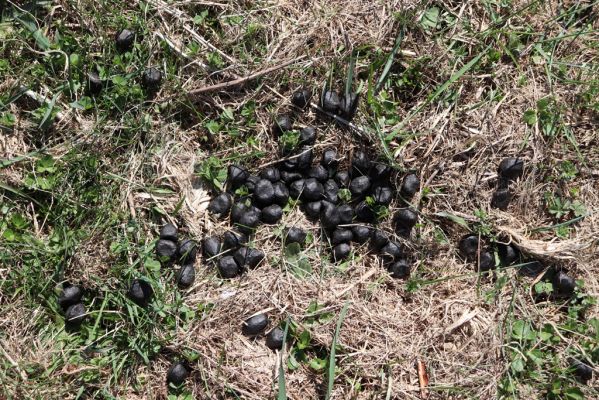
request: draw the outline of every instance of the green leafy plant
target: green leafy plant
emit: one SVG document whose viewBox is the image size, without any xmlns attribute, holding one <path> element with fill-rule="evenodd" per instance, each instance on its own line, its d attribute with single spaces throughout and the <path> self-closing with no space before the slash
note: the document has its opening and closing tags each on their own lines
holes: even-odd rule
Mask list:
<svg viewBox="0 0 599 400">
<path fill-rule="evenodd" d="M 209 183 L 213 185 L 220 190 L 223 190 L 227 177 L 227 170 L 224 163 L 222 159 L 213 156 L 209 157 L 203 162 L 195 166 L 195 172 L 202 178 Z"/>
</svg>

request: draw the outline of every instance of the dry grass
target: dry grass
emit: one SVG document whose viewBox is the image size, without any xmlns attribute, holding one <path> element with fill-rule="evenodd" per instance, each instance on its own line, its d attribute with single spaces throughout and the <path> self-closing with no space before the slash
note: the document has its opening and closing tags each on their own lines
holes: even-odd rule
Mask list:
<svg viewBox="0 0 599 400">
<path fill-rule="evenodd" d="M 579 198 L 590 214 L 574 226 L 569 239 L 556 239 L 554 231 L 534 231 L 554 224 L 543 199 L 543 192 L 567 192 L 570 188 L 543 178 L 555 173 L 561 160 L 578 161 L 576 153 L 562 141 L 553 141 L 522 122 L 522 113 L 550 93 L 569 104 L 580 94 L 571 86 L 547 80 L 543 65 L 532 62 L 530 46 L 523 50 L 518 66 L 504 62 L 493 74 L 467 75 L 455 86 L 458 100 L 446 106 L 428 106 L 408 121 L 403 130 L 414 134 L 412 141 L 392 141 L 391 150 L 403 168 L 416 171 L 430 191 L 425 198 L 416 197 L 422 221 L 407 244 L 416 260 L 413 275 L 424 280 L 449 278 L 411 293 L 403 282 L 393 281 L 366 248 L 360 249 L 344 270 L 329 264 L 327 252 L 320 250 L 318 226 L 306 220 L 298 209 L 284 215 L 283 226 L 300 225 L 310 230 L 316 239 L 308 250 L 314 273 L 303 280 L 285 271 L 280 242 L 270 227 L 260 227 L 252 243 L 267 253 L 267 260 L 258 268 L 229 283 L 216 278 L 213 265 L 198 260 L 196 284 L 183 295 L 185 304 L 195 310 L 210 303 L 215 307 L 188 326 L 179 328 L 167 350 L 154 362 L 135 371 L 137 379 L 147 382 L 143 392 L 132 391 L 125 385 L 112 388 L 112 395 L 128 398 L 167 398 L 164 376 L 172 354 L 191 349 L 200 355 L 189 382 L 194 398 L 229 398 L 232 391 L 245 400 L 275 397 L 279 356 L 266 348 L 262 339 L 249 339 L 241 334 L 241 321 L 257 312 L 267 311 L 271 322 L 269 328 L 288 317 L 304 325 L 308 306 L 315 301 L 337 316 L 345 301 L 351 304 L 339 338 L 338 371 L 332 398 L 381 399 L 421 399 L 415 361 L 424 360 L 430 375 L 430 399 L 497 398 L 497 382 L 507 369 L 504 332 L 509 317 L 525 317 L 539 324 L 557 322 L 560 318 L 559 303 L 536 303 L 528 289 L 532 281 L 509 271 L 510 282 L 489 299 L 485 294 L 494 290 L 495 280 L 469 273 L 473 270 L 456 255 L 456 243 L 466 230 L 435 215 L 446 211 L 475 221 L 474 210 L 485 210 L 493 229 L 508 236 L 525 252 L 568 267 L 572 274 L 585 282 L 585 292 L 595 296 L 599 293 L 599 217 L 597 116 L 574 109 L 568 110 L 567 123 L 586 162 L 575 181 Z M 197 105 L 218 111 L 227 107 L 237 111 L 248 99 L 270 107 L 259 110 L 254 135 L 266 157 L 259 160 L 262 165 L 273 161 L 277 148 L 268 131 L 273 113 L 287 110 L 290 92 L 305 81 L 319 87 L 332 63 L 362 45 L 387 50 L 392 47 L 399 24 L 393 14 L 424 9 L 420 3 L 409 1 L 263 1 L 258 6 L 239 1 L 224 2 L 184 1 L 168 4 L 159 0 L 151 0 L 152 27 L 181 48 L 188 40 L 193 8 L 208 4 L 222 15 L 243 15 L 243 25 L 225 25 L 222 43 L 208 43 L 223 52 L 227 66 L 222 73 L 209 75 L 194 63 L 181 71 L 182 88 L 189 90 L 213 83 L 222 77 L 243 76 L 281 62 L 307 56 L 292 67 L 268 75 L 261 92 L 239 89 L 198 99 Z M 197 143 L 207 132 L 197 123 L 186 127 L 155 120 L 150 136 L 162 138 L 163 147 L 155 153 L 143 148 L 127 160 L 127 179 L 119 198 L 122 208 L 141 221 L 157 206 L 171 214 L 181 198 L 185 198 L 178 222 L 184 232 L 195 239 L 222 234 L 228 225 L 207 215 L 210 191 L 194 174 L 194 166 L 212 155 L 221 158 L 254 150 L 247 147 L 225 148 L 218 141 L 209 149 Z M 437 87 L 451 76 L 452 55 L 418 31 L 406 35 L 402 65 L 428 54 L 431 60 L 425 78 L 429 87 Z M 521 156 L 526 162 L 526 175 L 513 186 L 514 199 L 506 213 L 491 210 L 489 204 L 497 178 L 496 167 L 505 156 Z M 322 399 L 326 382 L 324 376 L 303 365 L 285 375 L 289 399 Z M 24 339 L 1 347 L 9 358 L 45 364 L 25 352 L 33 338 L 18 313 L 4 315 L 0 331 Z M 362 144 L 344 130 L 324 124 L 310 111 L 299 124 L 319 126 L 319 148 L 334 147 L 348 155 Z M 90 240 L 84 254 L 71 267 L 101 277 L 112 262 L 106 253 L 107 241 Z M 479 2 L 445 2 L 438 3 L 470 22 L 478 35 L 492 25 L 490 15 Z M 583 40 L 558 42 L 553 55 L 576 64 L 597 62 L 597 50 Z M 261 27 L 258 34 L 266 40 L 266 52 L 258 58 L 254 49 L 248 49 L 248 59 L 222 51 L 246 40 L 245 27 L 254 23 Z M 560 34 L 557 24 L 546 24 L 555 14 L 556 1 L 549 1 L 525 21 L 550 37 Z M 315 344 L 330 348 L 335 326 L 336 318 L 308 326 Z M 11 138 L 0 133 L 0 155 L 9 157 L 30 151 L 18 130 Z M 142 189 L 166 184 L 178 193 L 174 196 L 159 196 Z M 478 36 L 455 30 L 446 33 L 474 46 Z M 397 112 L 400 122 L 416 104 L 399 104 Z M 504 94 L 500 101 L 486 101 L 492 87 Z M 156 103 L 180 90 L 164 86 Z M 372 122 L 361 112 L 356 125 L 367 126 Z M 108 124 L 100 128 L 105 134 L 118 128 Z M 37 356 L 44 358 L 44 343 L 39 343 Z M 437 241 L 439 231 L 447 236 L 448 242 Z M 156 228 L 147 224 L 142 228 L 151 235 Z M 531 387 L 530 399 L 542 396 Z M 528 3 L 521 1 L 513 5 L 514 11 Z M 369 65 L 359 63 L 358 72 L 367 70 Z M 596 306 L 587 317 L 599 317 Z M 71 128 L 83 125 L 72 118 Z M 147 39 L 159 48 L 156 37 Z"/>
</svg>

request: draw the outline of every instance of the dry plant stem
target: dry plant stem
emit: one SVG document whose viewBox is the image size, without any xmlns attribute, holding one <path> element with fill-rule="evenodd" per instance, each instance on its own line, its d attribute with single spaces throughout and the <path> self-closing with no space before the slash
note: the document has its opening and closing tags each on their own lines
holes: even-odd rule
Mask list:
<svg viewBox="0 0 599 400">
<path fill-rule="evenodd" d="M 31 90 L 23 86 L 22 86 L 18 89 L 21 91 L 27 96 L 41 104 L 50 105 L 51 101 L 46 98 L 46 97 Z M 65 114 L 61 112 L 60 112 L 56 114 L 56 118 L 60 121 L 61 121 L 65 118 Z"/>
<path fill-rule="evenodd" d="M 428 375 L 426 370 L 426 366 L 422 360 L 418 360 L 417 362 L 417 366 L 419 382 L 421 397 L 423 399 L 427 399 L 428 397 L 428 392 L 427 388 L 429 381 Z"/>
<path fill-rule="evenodd" d="M 168 38 L 160 32 L 155 32 L 155 36 L 162 40 L 177 54 L 181 57 L 190 61 L 191 61 L 191 64 L 194 64 L 208 71 L 208 66 L 200 61 L 194 59 L 190 56 L 184 52 Z"/>
<path fill-rule="evenodd" d="M 372 137 L 370 133 L 366 132 L 363 128 L 359 127 L 352 123 L 342 118 L 323 109 L 315 103 L 310 103 L 311 107 L 320 113 L 325 115 L 333 119 L 343 125 L 358 133 L 361 138 L 366 139 L 372 141 Z"/>
<path fill-rule="evenodd" d="M 287 61 L 283 63 L 257 72 L 248 76 L 230 81 L 225 82 L 188 91 L 182 94 L 186 96 L 192 96 L 206 93 L 222 91 L 233 87 L 241 85 L 286 67 L 304 58 L 306 56 L 301 56 L 291 60 Z M 161 102 L 169 101 L 178 97 L 181 95 L 177 94 L 175 95 L 169 96 L 161 100 Z"/>
<path fill-rule="evenodd" d="M 24 382 L 28 379 L 27 375 L 12 358 L 5 350 L 6 345 L 5 347 L 4 342 L 0 348 L 1 349 L 4 356 L 8 361 L 19 373 Z"/>
</svg>

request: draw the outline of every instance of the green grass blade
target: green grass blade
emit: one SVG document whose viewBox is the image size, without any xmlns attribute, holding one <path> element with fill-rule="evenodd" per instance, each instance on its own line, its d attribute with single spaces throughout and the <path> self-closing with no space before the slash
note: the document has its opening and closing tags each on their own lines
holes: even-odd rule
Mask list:
<svg viewBox="0 0 599 400">
<path fill-rule="evenodd" d="M 38 127 L 40 129 L 44 130 L 48 129 L 52 122 L 51 116 L 54 109 L 55 104 L 58 98 L 59 94 L 56 94 L 52 99 L 47 105 L 47 109 Z"/>
<path fill-rule="evenodd" d="M 277 400 L 287 400 L 286 388 L 285 373 L 283 359 L 283 353 L 285 350 L 289 325 L 290 325 L 290 321 L 288 317 L 287 319 L 284 331 L 284 336 L 283 340 L 282 349 L 279 355 L 280 359 L 279 360 L 279 366 L 278 387 L 278 391 Z"/>
<path fill-rule="evenodd" d="M 582 215 L 574 218 L 564 222 L 549 226 L 540 227 L 532 229 L 531 233 L 543 232 L 544 231 L 549 231 L 562 227 L 568 226 L 572 224 L 576 223 L 582 220 L 593 213 L 594 212 L 589 212 Z"/>
<path fill-rule="evenodd" d="M 471 230 L 466 220 L 463 218 L 454 214 L 447 212 L 437 212 L 439 213 L 435 213 L 435 216 L 446 218 L 459 225 L 469 230 L 470 231 Z"/>
<path fill-rule="evenodd" d="M 402 42 L 405 35 L 405 31 L 404 26 L 402 26 L 399 33 L 398 37 L 396 39 L 394 46 L 392 50 L 388 56 L 385 66 L 375 86 L 374 94 L 376 95 L 380 90 L 387 80 L 389 76 L 390 71 L 395 59 L 395 57 L 400 48 Z"/>
<path fill-rule="evenodd" d="M 349 301 L 346 302 L 340 314 L 337 322 L 335 334 L 331 346 L 328 371 L 327 378 L 327 389 L 326 393 L 325 400 L 329 400 L 331 397 L 335 376 L 336 361 L 335 360 L 335 350 L 340 332 L 341 326 L 346 315 L 349 307 Z"/>
<path fill-rule="evenodd" d="M 355 68 L 357 57 L 356 53 L 352 53 L 349 64 L 346 78 L 345 91 L 345 97 L 347 98 L 351 92 L 353 83 Z"/>
<path fill-rule="evenodd" d="M 33 202 L 38 205 L 41 205 L 37 201 L 26 194 L 20 190 L 13 187 L 7 184 L 0 182 L 0 189 L 10 192 L 16 195 Z"/>
<path fill-rule="evenodd" d="M 491 45 L 489 45 L 480 53 L 466 64 L 454 74 L 433 93 L 419 106 L 406 117 L 393 132 L 391 136 L 393 137 L 397 135 L 404 126 L 417 114 L 443 93 L 447 88 L 458 80 L 464 75 L 473 67 L 475 66 L 491 47 Z"/>
</svg>

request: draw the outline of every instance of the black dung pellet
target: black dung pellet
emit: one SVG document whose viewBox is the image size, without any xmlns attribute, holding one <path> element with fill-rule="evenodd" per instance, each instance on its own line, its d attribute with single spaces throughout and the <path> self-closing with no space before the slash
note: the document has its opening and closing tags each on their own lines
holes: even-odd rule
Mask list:
<svg viewBox="0 0 599 400">
<path fill-rule="evenodd" d="M 313 160 L 313 151 L 312 147 L 306 146 L 302 146 L 298 152 L 298 157 L 296 158 L 297 162 L 297 166 L 298 170 L 303 171 L 307 171 L 311 167 Z"/>
<path fill-rule="evenodd" d="M 341 219 L 341 214 L 340 216 L 339 208 L 333 204 L 326 201 L 321 201 L 321 215 L 320 219 L 322 226 L 326 229 L 333 229 L 337 227 L 340 223 Z"/>
<path fill-rule="evenodd" d="M 272 350 L 279 350 L 282 348 L 284 339 L 284 331 L 278 327 L 271 330 L 266 336 L 265 342 L 267 347 Z"/>
<path fill-rule="evenodd" d="M 389 183 L 392 172 L 392 168 L 388 165 L 381 162 L 372 163 L 369 174 L 373 182 L 375 182 L 380 185 L 388 185 Z"/>
<path fill-rule="evenodd" d="M 227 180 L 229 185 L 234 189 L 236 189 L 244 184 L 251 174 L 244 168 L 240 166 L 234 165 L 228 166 L 228 173 Z"/>
<path fill-rule="evenodd" d="M 219 273 L 222 278 L 229 279 L 233 278 L 239 275 L 241 272 L 240 268 L 236 262 L 233 256 L 223 256 L 218 262 L 218 267 Z"/>
<path fill-rule="evenodd" d="M 98 95 L 102 90 L 103 89 L 104 83 L 97 72 L 89 72 L 87 76 L 87 89 L 89 94 L 94 95 Z"/>
<path fill-rule="evenodd" d="M 314 178 L 309 178 L 304 181 L 303 191 L 301 196 L 302 200 L 309 201 L 317 201 L 322 199 L 324 190 L 323 185 L 319 181 Z"/>
<path fill-rule="evenodd" d="M 354 211 L 352 207 L 348 204 L 343 204 L 338 207 L 339 217 L 339 223 L 343 225 L 352 223 L 354 215 Z"/>
<path fill-rule="evenodd" d="M 380 254 L 382 259 L 384 263 L 390 263 L 399 259 L 402 255 L 402 251 L 401 247 L 399 243 L 394 241 L 390 241 L 380 249 Z"/>
<path fill-rule="evenodd" d="M 338 113 L 340 105 L 340 99 L 337 93 L 333 91 L 326 91 L 323 95 L 321 101 L 321 107 L 326 111 L 334 114 Z"/>
<path fill-rule="evenodd" d="M 567 298 L 571 297 L 574 293 L 576 285 L 575 280 L 570 276 L 563 271 L 559 270 L 554 276 L 552 281 L 555 293 L 557 296 Z"/>
<path fill-rule="evenodd" d="M 231 208 L 232 202 L 232 198 L 230 194 L 226 193 L 222 193 L 217 196 L 213 198 L 210 202 L 208 206 L 208 211 L 219 216 L 223 216 L 227 214 Z"/>
<path fill-rule="evenodd" d="M 176 362 L 168 369 L 166 378 L 168 383 L 177 386 L 181 385 L 189 375 L 189 371 L 185 364 L 181 362 Z"/>
<path fill-rule="evenodd" d="M 161 229 L 159 235 L 160 239 L 164 239 L 176 242 L 178 241 L 178 230 L 176 226 L 170 223 L 166 223 Z"/>
<path fill-rule="evenodd" d="M 352 176 L 368 175 L 371 166 L 371 162 L 365 152 L 359 150 L 354 152 L 351 163 L 352 167 Z"/>
<path fill-rule="evenodd" d="M 306 108 L 310 103 L 312 95 L 311 91 L 307 88 L 301 88 L 293 93 L 291 101 L 293 105 L 302 109 Z"/>
<path fill-rule="evenodd" d="M 315 143 L 316 139 L 316 130 L 312 127 L 306 127 L 300 130 L 299 144 L 302 145 L 312 145 Z"/>
<path fill-rule="evenodd" d="M 347 243 L 343 243 L 336 245 L 333 249 L 333 260 L 336 262 L 342 261 L 346 259 L 349 255 L 351 251 L 351 246 Z"/>
<path fill-rule="evenodd" d="M 203 254 L 206 259 L 211 259 L 215 257 L 221 253 L 222 249 L 222 244 L 217 237 L 211 236 L 213 237 L 208 237 L 204 239 L 202 243 L 203 247 Z"/>
<path fill-rule="evenodd" d="M 323 154 L 321 160 L 321 165 L 330 170 L 333 170 L 337 168 L 339 161 L 337 158 L 337 151 L 334 149 L 328 149 L 323 152 Z"/>
<path fill-rule="evenodd" d="M 242 326 L 242 333 L 247 336 L 255 336 L 263 332 L 267 326 L 269 322 L 268 317 L 264 314 L 259 314 L 249 318 L 245 320 Z"/>
<path fill-rule="evenodd" d="M 496 208 L 501 210 L 505 210 L 508 208 L 511 198 L 510 192 L 508 188 L 499 188 L 493 193 L 491 201 L 491 207 Z"/>
<path fill-rule="evenodd" d="M 182 266 L 179 270 L 176 275 L 176 279 L 177 285 L 181 288 L 185 289 L 191 287 L 195 280 L 195 269 L 193 264 L 188 264 Z"/>
<path fill-rule="evenodd" d="M 300 179 L 293 182 L 289 185 L 289 194 L 292 199 L 299 199 L 303 192 L 305 187 L 305 181 L 304 179 Z"/>
<path fill-rule="evenodd" d="M 246 268 L 253 269 L 257 267 L 262 261 L 266 257 L 263 251 L 254 248 L 242 247 L 235 252 L 233 256 L 237 264 L 242 268 Z"/>
<path fill-rule="evenodd" d="M 302 174 L 298 172 L 281 171 L 281 180 L 286 183 L 289 184 L 297 180 L 302 179 Z"/>
<path fill-rule="evenodd" d="M 392 277 L 396 279 L 405 279 L 409 277 L 411 268 L 410 264 L 405 260 L 401 259 L 389 265 L 388 269 Z"/>
<path fill-rule="evenodd" d="M 373 230 L 371 227 L 363 225 L 356 225 L 352 227 L 352 233 L 353 241 L 357 243 L 362 244 L 366 243 L 370 238 L 372 236 Z"/>
<path fill-rule="evenodd" d="M 162 80 L 162 76 L 161 71 L 153 67 L 145 69 L 142 75 L 142 85 L 146 90 L 155 91 L 159 88 Z"/>
<path fill-rule="evenodd" d="M 514 245 L 510 244 L 505 244 L 499 243 L 497 246 L 499 257 L 502 265 L 507 266 L 512 264 L 519 260 L 519 251 Z"/>
<path fill-rule="evenodd" d="M 68 307 L 65 312 L 65 321 L 67 325 L 75 327 L 79 326 L 85 318 L 86 308 L 82 303 L 77 303 Z"/>
<path fill-rule="evenodd" d="M 458 243 L 459 251 L 461 256 L 468 261 L 472 261 L 476 260 L 478 256 L 479 244 L 479 239 L 478 235 L 469 234 L 461 238 L 459 244 Z"/>
<path fill-rule="evenodd" d="M 321 206 L 322 205 L 321 201 L 316 201 L 314 202 L 310 202 L 306 204 L 305 205 L 304 210 L 308 218 L 315 219 L 320 218 Z"/>
<path fill-rule="evenodd" d="M 360 197 L 366 194 L 370 188 L 371 184 L 370 178 L 366 176 L 359 176 L 353 179 L 352 179 L 350 183 L 349 188 L 351 192 L 354 197 Z"/>
<path fill-rule="evenodd" d="M 257 206 L 262 207 L 267 206 L 273 204 L 274 200 L 274 188 L 272 182 L 268 180 L 264 179 L 260 179 L 256 184 L 253 193 L 253 197 L 254 201 Z"/>
<path fill-rule="evenodd" d="M 273 184 L 274 194 L 274 198 L 273 196 L 274 203 L 280 205 L 278 206 L 284 207 L 287 205 L 289 198 L 289 191 L 288 189 L 283 182 L 277 182 Z"/>
<path fill-rule="evenodd" d="M 322 183 L 323 183 L 328 180 L 329 175 L 327 170 L 323 165 L 319 164 L 318 164 L 314 166 L 308 171 L 308 177 L 313 178 L 314 178 Z"/>
<path fill-rule="evenodd" d="M 195 262 L 197 255 L 197 246 L 196 242 L 190 239 L 186 239 L 179 243 L 177 250 L 177 259 L 181 265 L 189 264 L 193 264 Z"/>
<path fill-rule="evenodd" d="M 251 234 L 254 230 L 260 223 L 261 211 L 258 209 L 251 208 L 244 213 L 237 224 L 237 229 L 243 233 L 247 234 Z"/>
<path fill-rule="evenodd" d="M 223 236 L 223 249 L 226 250 L 236 249 L 242 246 L 248 242 L 248 238 L 246 234 L 240 232 L 232 231 L 226 231 Z"/>
<path fill-rule="evenodd" d="M 131 283 L 128 293 L 129 298 L 136 304 L 141 307 L 146 307 L 149 303 L 153 295 L 153 290 L 150 284 L 146 281 L 142 279 L 134 279 Z"/>
<path fill-rule="evenodd" d="M 127 29 L 123 29 L 117 33 L 115 37 L 115 43 L 118 50 L 122 52 L 129 51 L 133 46 L 135 39 L 135 33 Z"/>
<path fill-rule="evenodd" d="M 285 239 L 284 241 L 286 245 L 293 243 L 295 243 L 304 244 L 307 236 L 307 233 L 302 229 L 298 227 L 291 227 L 286 231 L 285 235 Z"/>
<path fill-rule="evenodd" d="M 391 188 L 386 186 L 379 186 L 374 189 L 372 195 L 374 202 L 378 205 L 388 206 L 391 202 L 393 197 L 393 193 Z"/>
<path fill-rule="evenodd" d="M 281 174 L 279 170 L 275 167 L 269 167 L 265 169 L 260 173 L 260 177 L 269 181 L 273 183 L 278 182 L 281 178 Z"/>
<path fill-rule="evenodd" d="M 405 208 L 397 211 L 394 217 L 394 221 L 396 232 L 400 235 L 405 236 L 409 236 L 411 230 L 416 224 L 418 220 L 418 214 L 410 208 Z"/>
<path fill-rule="evenodd" d="M 70 306 L 80 302 L 82 298 L 83 294 L 83 290 L 80 286 L 72 285 L 65 284 L 61 293 L 57 301 L 60 307 L 64 310 Z"/>
<path fill-rule="evenodd" d="M 292 130 L 292 121 L 289 115 L 285 114 L 281 114 L 276 117 L 272 127 L 272 131 L 274 135 L 278 137 L 284 133 Z"/>
<path fill-rule="evenodd" d="M 350 176 L 348 172 L 346 171 L 338 171 L 335 175 L 335 180 L 341 188 L 346 188 L 349 186 L 350 180 Z"/>
<path fill-rule="evenodd" d="M 372 247 L 375 251 L 379 251 L 381 249 L 388 243 L 389 243 L 389 236 L 386 232 L 379 229 L 376 229 L 372 234 L 371 239 L 371 243 Z"/>
<path fill-rule="evenodd" d="M 417 175 L 412 172 L 404 177 L 401 188 L 401 196 L 408 200 L 410 200 L 420 189 L 420 181 Z"/>
<path fill-rule="evenodd" d="M 163 239 L 159 239 L 156 245 L 156 253 L 158 257 L 161 261 L 166 262 L 173 260 L 177 253 L 177 245 L 174 241 Z"/>
<path fill-rule="evenodd" d="M 282 218 L 283 212 L 281 207 L 277 204 L 273 204 L 262 209 L 261 215 L 261 219 L 263 223 L 268 224 L 275 224 Z"/>
<path fill-rule="evenodd" d="M 359 100 L 359 94 L 351 92 L 348 96 L 343 96 L 340 102 L 339 109 L 340 116 L 347 121 L 351 121 L 354 117 L 357 111 Z"/>
<path fill-rule="evenodd" d="M 573 373 L 577 380 L 585 384 L 592 379 L 593 370 L 590 366 L 583 362 L 573 359 L 570 362 L 570 368 L 572 369 Z"/>
<path fill-rule="evenodd" d="M 337 245 L 341 243 L 347 243 L 351 242 L 353 238 L 353 234 L 351 229 L 339 228 L 338 228 L 333 231 L 333 233 L 331 237 L 331 242 L 333 245 Z"/>
<path fill-rule="evenodd" d="M 366 201 L 362 201 L 356 205 L 355 210 L 356 219 L 360 222 L 371 223 L 375 222 L 376 218 L 376 213 L 372 208 Z"/>
<path fill-rule="evenodd" d="M 489 251 L 484 251 L 480 253 L 480 258 L 478 262 L 478 272 L 487 272 L 495 268 L 495 261 L 493 253 Z"/>
<path fill-rule="evenodd" d="M 499 165 L 498 169 L 498 173 L 500 178 L 508 180 L 515 180 L 523 175 L 523 171 L 524 165 L 524 161 L 518 158 L 509 157 L 502 160 Z"/>
<path fill-rule="evenodd" d="M 336 204 L 339 202 L 339 187 L 336 182 L 332 179 L 329 179 L 324 183 L 323 188 L 324 190 L 323 195 L 325 200 L 331 203 Z"/>
</svg>

